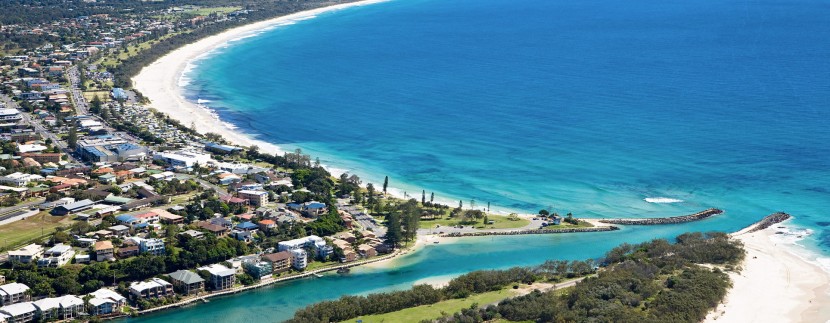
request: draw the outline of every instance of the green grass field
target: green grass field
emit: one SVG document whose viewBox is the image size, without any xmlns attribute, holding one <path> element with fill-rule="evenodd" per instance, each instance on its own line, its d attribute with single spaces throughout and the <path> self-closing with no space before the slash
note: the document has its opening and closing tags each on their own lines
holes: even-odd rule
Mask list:
<svg viewBox="0 0 830 323">
<path fill-rule="evenodd" d="M 10 223 L 0 226 L 0 241 L 4 250 L 11 248 L 17 247 L 31 240 L 39 238 L 53 233 L 58 226 L 68 227 L 72 221 L 70 216 L 54 216 L 50 215 L 46 212 L 41 212 L 28 218 Z"/>
<path fill-rule="evenodd" d="M 451 315 L 474 304 L 478 304 L 478 306 L 484 306 L 508 298 L 513 297 L 516 293 L 511 289 L 504 289 L 497 291 L 477 294 L 464 299 L 455 299 L 443 301 L 435 304 L 425 305 L 394 312 L 376 315 L 362 316 L 344 322 L 355 322 L 358 320 L 368 323 L 383 322 L 390 322 L 400 323 L 411 322 L 416 323 L 425 320 L 437 319 L 445 313 Z"/>
<path fill-rule="evenodd" d="M 239 7 L 228 6 L 224 7 L 209 7 L 186 11 L 183 13 L 198 16 L 205 16 L 209 15 L 213 13 L 223 14 L 227 14 L 238 10 L 243 7 Z"/>
<path fill-rule="evenodd" d="M 85 99 L 89 102 L 93 99 L 96 94 L 102 102 L 106 102 L 110 101 L 110 92 L 108 91 L 85 91 L 87 92 L 82 92 Z"/>
<path fill-rule="evenodd" d="M 515 220 L 511 220 L 506 216 L 489 214 L 491 215 L 487 215 L 488 219 L 495 222 L 492 224 L 484 224 L 482 219 L 472 226 L 478 229 L 501 229 L 520 228 L 528 225 L 531 221 L 521 218 Z M 420 228 L 427 229 L 432 229 L 439 225 L 443 227 L 459 225 L 461 221 L 451 218 L 445 217 L 440 219 L 430 220 L 422 219 L 419 224 Z"/>
</svg>

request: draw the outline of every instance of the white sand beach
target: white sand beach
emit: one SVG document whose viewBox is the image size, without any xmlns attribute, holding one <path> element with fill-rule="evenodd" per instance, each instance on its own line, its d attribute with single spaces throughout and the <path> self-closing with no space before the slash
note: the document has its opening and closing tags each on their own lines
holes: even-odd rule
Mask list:
<svg viewBox="0 0 830 323">
<path fill-rule="evenodd" d="M 752 233 L 743 230 L 732 235 L 745 244 L 747 253 L 742 272 L 730 274 L 733 284 L 724 302 L 706 318 L 706 322 L 830 322 L 830 275 L 820 267 L 807 261 L 792 253 L 792 246 L 776 241 L 777 224 L 764 230 Z"/>
<path fill-rule="evenodd" d="M 186 126 L 195 125 L 197 131 L 204 133 L 210 132 L 219 134 L 232 143 L 243 146 L 257 145 L 261 151 L 271 153 L 280 153 L 281 151 L 277 146 L 257 139 L 250 135 L 234 129 L 221 121 L 208 110 L 188 101 L 184 97 L 179 82 L 190 62 L 211 51 L 232 41 L 255 34 L 265 29 L 299 20 L 308 19 L 322 13 L 352 7 L 384 2 L 388 0 L 366 0 L 356 2 L 329 6 L 292 14 L 235 28 L 182 47 L 164 56 L 155 62 L 143 68 L 138 75 L 133 78 L 133 86 L 152 102 L 149 107 L 168 114 L 172 118 L 179 121 Z"/>
</svg>

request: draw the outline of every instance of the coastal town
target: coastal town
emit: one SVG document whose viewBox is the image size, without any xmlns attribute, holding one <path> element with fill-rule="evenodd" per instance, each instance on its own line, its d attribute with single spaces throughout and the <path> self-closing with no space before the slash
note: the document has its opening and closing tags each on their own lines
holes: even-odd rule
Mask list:
<svg viewBox="0 0 830 323">
<path fill-rule="evenodd" d="M 3 24 L 0 33 L 10 37 L 46 39 L 29 48 L 21 41 L 0 60 L 1 86 L 0 107 L 2 150 L 0 165 L 2 264 L 0 279 L 0 322 L 55 321 L 117 317 L 289 279 L 388 258 L 396 252 L 396 244 L 385 241 L 385 227 L 366 213 L 365 203 L 355 203 L 354 194 L 364 194 L 357 177 L 334 198 L 334 179 L 300 151 L 277 156 L 258 152 L 256 147 L 231 146 L 214 134 L 201 134 L 147 107 L 140 93 L 114 86 L 119 82 L 113 68 L 164 37 L 227 21 L 245 19 L 246 9 L 232 7 L 210 8 L 189 6 L 164 8 L 131 18 L 120 15 L 83 15 L 41 23 Z M 60 34 L 82 32 L 84 41 L 60 41 Z M 385 199 L 384 193 L 376 191 L 370 200 Z"/>
<path fill-rule="evenodd" d="M 0 323 L 112 320 L 203 303 L 211 299 L 298 279 L 323 280 L 324 275 L 349 275 L 354 267 L 385 262 L 427 246 L 441 247 L 459 239 L 498 236 L 625 232 L 624 227 L 663 226 L 728 217 L 726 211 L 699 203 L 700 213 L 661 217 L 588 219 L 551 206 L 534 214 L 491 213 L 489 201 L 462 200 L 451 206 L 427 190 L 403 193 L 403 197 L 390 193 L 388 176 L 382 183 L 369 183 L 352 173 L 333 174 L 316 158 L 299 149 L 288 152 L 225 129 L 213 111 L 197 105 L 153 87 L 176 88 L 187 61 L 246 32 L 266 27 L 275 17 L 346 5 L 354 1 L 308 0 L 245 3 L 201 0 L 174 4 L 156 1 L 144 4 L 83 2 L 66 4 L 43 3 L 16 5 L 0 16 Z M 633 261 L 640 269 L 632 277 L 654 269 L 642 259 L 666 257 L 678 261 L 664 267 L 690 275 L 703 267 L 718 275 L 717 300 L 695 309 L 709 321 L 742 320 L 759 306 L 747 303 L 761 280 L 779 282 L 762 304 L 778 303 L 773 294 L 811 301 L 807 304 L 785 303 L 792 312 L 810 318 L 823 317 L 821 306 L 830 301 L 828 276 L 818 267 L 780 249 L 770 237 L 788 235 L 782 223 L 792 217 L 780 211 L 739 232 L 680 236 L 675 247 L 665 247 L 659 239 L 639 246 L 655 247 L 627 250 L 628 243 L 608 252 L 620 251 L 620 258 L 547 262 L 497 285 L 498 291 L 482 284 L 471 284 L 482 290 L 457 292 L 453 281 L 440 287 L 442 301 L 514 289 L 510 297 L 562 296 L 562 290 L 603 275 L 606 266 L 631 270 Z M 508 295 L 480 304 L 476 300 L 439 316 L 443 319 L 488 312 Z M 708 244 L 729 248 L 729 257 L 718 259 L 717 249 L 689 264 L 669 248 L 690 252 Z M 667 292 L 681 279 L 677 272 L 640 276 Z M 305 315 L 322 313 L 320 321 L 328 321 L 327 306 L 356 306 L 344 300 L 307 305 Z M 185 45 L 192 46 L 181 59 L 167 65 L 155 63 Z M 641 313 L 648 309 L 646 299 L 620 297 Z M 244 29 L 224 38 L 201 40 L 237 28 Z M 490 270 L 469 275 L 480 278 L 502 273 Z M 726 298 L 729 278 L 737 286 Z M 421 292 L 422 285 L 396 295 Z M 616 306 L 623 301 L 597 295 Z M 804 278 L 790 283 L 790 272 Z M 138 72 L 155 64 L 153 73 Z M 786 322 L 788 312 L 774 317 Z"/>
<path fill-rule="evenodd" d="M 561 225 L 564 216 L 542 214 L 531 220 L 488 214 L 475 210 L 451 209 L 433 202 L 423 191 L 420 203 L 391 198 L 384 188 L 364 187 L 357 176 L 345 174 L 336 179 L 299 150 L 278 155 L 263 153 L 256 147 L 233 146 L 216 133 L 200 133 L 148 107 L 141 93 L 116 86 L 118 61 L 137 54 L 159 39 L 195 24 L 207 24 L 241 18 L 247 12 L 238 8 L 201 8 L 190 6 L 169 8 L 134 19 L 116 18 L 105 15 L 81 16 L 38 25 L 4 25 L 1 31 L 8 35 L 54 36 L 68 29 L 86 30 L 88 41 L 39 43 L 34 48 L 21 48 L 1 60 L 0 129 L 3 150 L 0 156 L 0 200 L 0 247 L 4 251 L 0 259 L 0 322 L 58 321 L 96 318 L 105 319 L 149 312 L 290 279 L 316 276 L 325 271 L 347 272 L 351 266 L 388 259 L 398 254 L 400 245 L 415 241 L 417 234 L 443 234 L 474 233 L 488 227 L 499 233 L 516 228 L 542 229 Z M 390 213 L 407 213 L 392 221 L 392 233 L 387 234 Z M 591 223 L 573 221 L 577 231 Z M 186 15 L 190 12 L 211 12 L 205 16 Z"/>
</svg>

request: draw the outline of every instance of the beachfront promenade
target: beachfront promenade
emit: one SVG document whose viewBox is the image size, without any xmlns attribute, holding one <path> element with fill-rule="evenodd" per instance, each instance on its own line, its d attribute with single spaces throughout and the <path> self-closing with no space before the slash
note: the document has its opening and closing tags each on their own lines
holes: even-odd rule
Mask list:
<svg viewBox="0 0 830 323">
<path fill-rule="evenodd" d="M 506 230 L 496 231 L 462 232 L 456 232 L 438 235 L 441 237 L 468 237 L 481 236 L 504 235 L 516 235 L 539 234 L 575 233 L 586 232 L 602 232 L 619 230 L 619 228 L 615 226 L 600 226 L 598 227 L 576 228 L 539 229 L 519 230 L 514 230 L 504 231 Z"/>
</svg>

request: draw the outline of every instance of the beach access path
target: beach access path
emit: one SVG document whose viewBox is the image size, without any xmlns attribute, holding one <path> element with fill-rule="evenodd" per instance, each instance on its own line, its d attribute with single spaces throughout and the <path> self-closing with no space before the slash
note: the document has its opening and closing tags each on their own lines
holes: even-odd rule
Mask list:
<svg viewBox="0 0 830 323">
<path fill-rule="evenodd" d="M 756 232 L 751 232 L 757 224 L 732 234 L 732 237 L 743 242 L 747 253 L 740 272 L 733 272 L 729 274 L 733 284 L 724 302 L 708 315 L 704 322 L 827 322 L 830 318 L 830 275 L 818 266 L 803 259 L 792 252 L 791 247 L 775 240 L 777 233 L 783 225 L 777 224 Z"/>
</svg>

